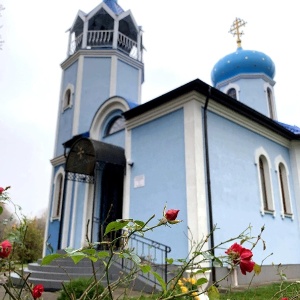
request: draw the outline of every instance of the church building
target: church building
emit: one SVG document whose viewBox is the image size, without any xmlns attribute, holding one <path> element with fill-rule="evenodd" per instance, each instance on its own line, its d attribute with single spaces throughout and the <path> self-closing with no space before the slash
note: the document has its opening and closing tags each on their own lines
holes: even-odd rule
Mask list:
<svg viewBox="0 0 300 300">
<path fill-rule="evenodd" d="M 300 128 L 281 123 L 277 118 L 274 85 L 275 65 L 271 58 L 263 52 L 242 49 L 239 28 L 244 25 L 242 19 L 236 19 L 231 30 L 237 37 L 237 49 L 219 60 L 212 68 L 211 84 L 196 79 L 154 99 L 141 104 L 141 93 L 144 75 L 142 30 L 130 10 L 124 11 L 116 0 L 104 0 L 89 13 L 79 11 L 70 28 L 67 58 L 61 63 L 62 73 L 54 155 L 51 162 L 53 168 L 50 189 L 49 212 L 45 236 L 54 251 L 68 247 L 79 248 L 85 244 L 87 234 L 91 242 L 102 242 L 105 226 L 111 221 L 124 218 L 147 221 L 154 213 L 153 226 L 162 216 L 164 207 L 180 210 L 178 217 L 182 222 L 171 227 L 163 226 L 152 232 L 147 232 L 147 238 L 171 248 L 168 256 L 176 259 L 188 256 L 192 241 L 199 241 L 216 227 L 211 243 L 215 245 L 239 234 L 250 225 L 254 236 L 265 226 L 262 237 L 266 242 L 266 251 L 260 244 L 253 250 L 255 263 L 271 268 L 273 264 L 291 265 L 287 272 L 294 278 L 300 277 L 300 270 L 295 267 L 300 264 L 300 232 L 299 223 L 300 201 Z M 216 255 L 224 255 L 226 248 L 216 250 Z"/>
</svg>

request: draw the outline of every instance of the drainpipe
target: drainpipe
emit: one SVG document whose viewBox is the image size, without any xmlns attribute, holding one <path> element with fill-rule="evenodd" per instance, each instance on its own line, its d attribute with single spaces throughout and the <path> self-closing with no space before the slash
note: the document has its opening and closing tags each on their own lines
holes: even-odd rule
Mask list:
<svg viewBox="0 0 300 300">
<path fill-rule="evenodd" d="M 213 220 L 212 207 L 211 186 L 210 175 L 209 154 L 208 144 L 207 115 L 207 110 L 208 104 L 211 94 L 211 88 L 209 85 L 208 93 L 205 101 L 204 112 L 204 133 L 205 155 L 206 171 L 207 191 L 208 202 L 209 224 L 209 229 L 211 234 L 210 239 L 210 246 L 212 250 L 212 255 L 214 255 L 214 231 L 213 233 L 214 227 Z M 212 263 L 212 283 L 216 283 L 216 275 L 215 268 L 213 265 L 213 260 Z"/>
</svg>

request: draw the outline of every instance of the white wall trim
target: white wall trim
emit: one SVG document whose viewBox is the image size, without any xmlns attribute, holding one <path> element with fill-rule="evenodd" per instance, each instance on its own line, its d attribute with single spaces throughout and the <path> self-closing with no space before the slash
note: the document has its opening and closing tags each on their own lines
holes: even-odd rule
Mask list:
<svg viewBox="0 0 300 300">
<path fill-rule="evenodd" d="M 273 210 L 272 214 L 275 218 L 276 215 L 274 199 L 274 193 L 272 181 L 272 174 L 271 169 L 272 171 L 272 166 L 271 161 L 268 154 L 266 150 L 261 146 L 255 150 L 255 163 L 257 170 L 258 179 L 260 195 L 261 206 L 260 209 L 261 214 L 263 215 L 271 212 L 265 211 L 264 207 L 262 190 L 261 185 L 261 176 L 260 172 L 259 159 L 261 155 L 265 157 L 267 161 L 268 167 L 268 173 L 269 181 L 267 182 L 269 185 L 268 189 L 269 189 L 270 204 L 272 205 L 271 209 Z"/>
<path fill-rule="evenodd" d="M 209 233 L 207 214 L 207 205 L 205 172 L 203 127 L 202 120 L 202 111 L 201 102 L 193 101 L 184 104 L 184 125 L 185 147 L 185 156 L 186 188 L 187 210 L 187 225 L 190 230 L 188 233 L 188 238 L 194 242 L 198 242 Z M 191 247 L 190 242 L 188 247 Z"/>
<path fill-rule="evenodd" d="M 84 58 L 83 56 L 79 56 L 78 58 L 77 77 L 76 86 L 76 90 L 74 100 L 74 109 L 73 122 L 72 135 L 74 136 L 78 134 L 79 126 L 80 111 L 82 87 L 83 73 Z"/>
<path fill-rule="evenodd" d="M 289 198 L 285 200 L 289 202 L 285 204 L 288 204 L 289 206 L 291 215 L 290 218 L 293 219 L 294 219 L 293 208 L 291 199 L 290 186 L 289 182 L 290 182 L 289 174 L 289 170 L 286 162 L 282 156 L 283 155 L 278 155 L 275 159 L 275 171 L 277 174 L 278 185 L 280 197 L 280 203 L 281 211 L 280 213 L 282 218 L 284 219 L 286 216 L 284 210 L 283 202 L 283 198 L 281 188 L 281 184 L 279 170 L 279 166 L 280 162 L 284 166 L 286 173 L 286 186 L 288 197 Z"/>
<path fill-rule="evenodd" d="M 120 110 L 124 112 L 128 110 L 129 108 L 128 104 L 123 98 L 119 97 L 113 97 L 111 98 L 105 102 L 103 104 L 99 109 L 95 115 L 90 128 L 90 138 L 97 140 L 99 140 L 102 127 L 107 116 L 112 112 L 118 110 Z"/>
<path fill-rule="evenodd" d="M 124 179 L 123 199 L 123 213 L 122 211 L 123 218 L 130 218 L 130 186 L 131 170 L 132 166 L 130 166 L 127 162 L 126 167 L 126 173 Z M 128 163 L 128 161 L 132 161 L 131 154 L 131 130 L 129 131 L 125 129 L 125 156 Z"/>
</svg>

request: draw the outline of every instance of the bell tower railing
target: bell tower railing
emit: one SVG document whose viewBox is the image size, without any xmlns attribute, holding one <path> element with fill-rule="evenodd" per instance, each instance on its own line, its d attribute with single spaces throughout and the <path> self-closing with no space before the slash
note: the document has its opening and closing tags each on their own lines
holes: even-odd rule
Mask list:
<svg viewBox="0 0 300 300">
<path fill-rule="evenodd" d="M 75 38 L 75 37 L 71 40 L 69 50 L 69 55 L 73 55 L 77 51 L 81 49 L 84 44 L 86 45 L 86 49 L 96 49 L 107 48 L 113 49 L 115 48 L 113 43 L 114 39 L 114 30 L 88 30 L 86 37 L 86 42 L 85 44 L 83 40 L 84 36 L 83 33 L 79 35 Z M 118 32 L 117 45 L 117 49 L 128 54 L 131 57 L 140 61 L 142 60 L 141 51 L 139 51 L 138 43 L 120 32 Z"/>
</svg>

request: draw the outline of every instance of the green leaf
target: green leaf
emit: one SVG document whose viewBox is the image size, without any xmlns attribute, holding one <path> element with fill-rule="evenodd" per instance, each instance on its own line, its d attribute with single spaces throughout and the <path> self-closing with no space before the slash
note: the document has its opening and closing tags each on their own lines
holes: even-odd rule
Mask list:
<svg viewBox="0 0 300 300">
<path fill-rule="evenodd" d="M 132 261 L 133 261 L 137 264 L 140 264 L 141 262 L 141 260 L 139 256 L 134 253 L 131 253 L 131 257 Z"/>
<path fill-rule="evenodd" d="M 88 255 L 95 255 L 96 254 L 96 250 L 94 249 L 83 249 L 82 252 Z"/>
<path fill-rule="evenodd" d="M 219 300 L 220 298 L 220 294 L 218 290 L 215 286 L 210 286 L 207 291 L 208 292 L 208 296 L 210 300 Z"/>
<path fill-rule="evenodd" d="M 204 284 L 208 282 L 208 279 L 203 277 L 201 279 L 200 277 L 197 281 L 196 285 L 199 286 Z"/>
<path fill-rule="evenodd" d="M 203 257 L 208 260 L 211 260 L 215 257 L 212 255 L 208 252 L 202 252 Z"/>
<path fill-rule="evenodd" d="M 213 266 L 218 267 L 223 267 L 223 263 L 219 258 L 215 257 L 213 261 Z"/>
<path fill-rule="evenodd" d="M 76 252 L 78 250 L 76 250 L 72 248 L 65 248 L 64 251 L 69 254 Z"/>
<path fill-rule="evenodd" d="M 104 258 L 109 256 L 109 253 L 106 251 L 101 251 L 97 253 L 99 259 L 100 258 Z"/>
<path fill-rule="evenodd" d="M 165 281 L 162 279 L 162 278 L 157 272 L 151 271 L 151 272 L 158 281 L 160 284 L 165 294 L 167 292 L 166 285 Z"/>
<path fill-rule="evenodd" d="M 133 222 L 137 225 L 139 225 L 137 226 L 141 228 L 140 229 L 144 227 L 145 225 L 146 224 L 142 221 L 136 220 Z"/>
<path fill-rule="evenodd" d="M 80 261 L 86 257 L 86 256 L 85 254 L 81 252 L 78 252 L 74 254 L 69 256 L 71 257 L 71 258 L 75 264 L 79 263 Z"/>
<path fill-rule="evenodd" d="M 41 265 L 47 265 L 51 263 L 52 261 L 56 259 L 65 257 L 65 255 L 64 254 L 52 253 L 54 254 L 50 254 L 46 256 L 42 259 Z"/>
<path fill-rule="evenodd" d="M 261 266 L 256 264 L 256 262 L 253 269 L 255 273 L 255 275 L 259 275 L 261 272 Z"/>
<path fill-rule="evenodd" d="M 4 207 L 0 206 L 0 214 L 4 213 L 3 212 L 3 208 Z"/>
<path fill-rule="evenodd" d="M 151 270 L 151 266 L 149 265 L 139 265 L 140 268 L 143 273 L 149 273 Z"/>
<path fill-rule="evenodd" d="M 125 227 L 129 222 L 128 220 L 124 221 L 125 220 L 119 220 L 121 221 L 116 221 L 110 222 L 107 226 L 105 231 L 104 236 L 106 235 L 112 231 L 116 231 L 121 229 Z"/>
<path fill-rule="evenodd" d="M 167 263 L 169 264 L 173 264 L 174 260 L 173 258 L 169 258 L 168 260 L 167 258 Z"/>
</svg>

